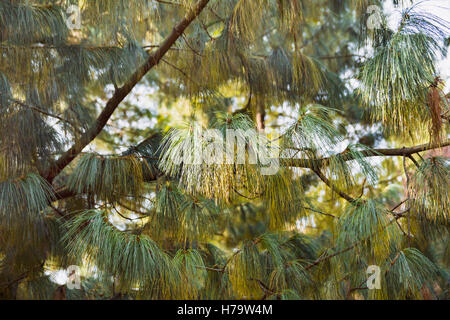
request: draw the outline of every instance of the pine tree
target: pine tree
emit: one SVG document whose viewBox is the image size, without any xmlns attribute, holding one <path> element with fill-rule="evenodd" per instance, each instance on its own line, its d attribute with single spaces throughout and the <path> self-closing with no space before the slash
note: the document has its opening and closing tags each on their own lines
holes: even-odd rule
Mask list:
<svg viewBox="0 0 450 320">
<path fill-rule="evenodd" d="M 367 27 L 369 1 L 355 0 L 166 0 L 96 0 L 0 0 L 0 299 L 401 299 L 448 298 L 449 240 L 449 160 L 440 150 L 448 146 L 448 97 L 436 63 L 446 53 L 450 31 L 448 23 L 422 9 L 420 2 L 392 1 L 403 13 L 395 30 L 382 18 L 377 29 Z M 243 142 L 244 157 L 239 163 L 233 146 L 229 155 L 213 154 L 221 161 L 227 156 L 233 161 L 196 162 L 197 150 L 212 150 L 217 141 L 223 144 L 232 129 Z M 81 289 L 57 285 L 51 273 L 74 265 L 81 267 Z M 373 264 L 381 268 L 381 289 L 368 290 L 366 269 Z M 132 98 L 138 89 L 149 96 L 156 109 Z M 281 168 L 269 174 L 263 172 L 277 159 Z M 382 142 L 390 148 L 375 148 Z M 372 1 L 381 8 L 383 1 Z"/>
</svg>

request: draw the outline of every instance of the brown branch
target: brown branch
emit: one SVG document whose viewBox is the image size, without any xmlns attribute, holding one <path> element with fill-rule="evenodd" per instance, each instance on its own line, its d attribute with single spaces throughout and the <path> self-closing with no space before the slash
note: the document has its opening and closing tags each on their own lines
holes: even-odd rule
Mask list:
<svg viewBox="0 0 450 320">
<path fill-rule="evenodd" d="M 181 3 L 168 1 L 160 0 L 153 0 L 155 1 L 162 4 L 173 5 L 179 6 L 183 6 L 183 4 Z"/>
<path fill-rule="evenodd" d="M 112 202 L 111 205 L 116 213 L 121 217 L 124 219 L 128 220 L 129 221 L 133 221 L 145 219 L 147 217 L 143 217 L 133 218 L 135 219 L 127 217 L 120 212 Z"/>
<path fill-rule="evenodd" d="M 355 291 L 360 290 L 366 290 L 369 288 L 367 287 L 359 287 L 355 288 L 351 288 L 349 292 L 349 294 L 350 294 Z"/>
<path fill-rule="evenodd" d="M 201 57 L 203 57 L 203 55 L 198 52 L 198 51 L 193 48 L 184 34 L 183 32 L 182 37 L 183 39 L 186 44 L 187 47 L 195 54 Z"/>
<path fill-rule="evenodd" d="M 366 56 L 357 54 L 347 54 L 349 55 L 344 55 L 326 56 L 320 56 L 316 58 L 323 60 L 341 59 L 350 58 L 354 57 L 367 58 Z"/>
<path fill-rule="evenodd" d="M 358 242 L 357 242 L 346 248 L 334 253 L 330 255 L 324 256 L 318 259 L 311 264 L 305 267 L 305 270 L 308 270 L 324 261 L 329 259 L 346 252 L 349 251 L 354 248 L 360 243 Z"/>
<path fill-rule="evenodd" d="M 364 194 L 365 186 L 367 179 L 368 178 L 364 178 L 363 184 L 362 185 L 362 189 L 360 194 L 358 198 L 358 199 L 361 198 Z"/>
<path fill-rule="evenodd" d="M 31 270 L 26 271 L 19 276 L 19 277 L 12 280 L 8 282 L 2 283 L 0 283 L 0 288 L 8 289 L 9 288 L 17 283 L 19 283 L 23 280 L 27 278 L 29 274 L 38 269 L 42 268 L 44 266 L 44 262 L 40 264 L 35 266 L 30 269 Z"/>
<path fill-rule="evenodd" d="M 417 168 L 421 167 L 420 166 L 418 162 L 416 161 L 412 155 L 408 155 L 407 157 L 412 161 Z"/>
<path fill-rule="evenodd" d="M 406 155 L 417 154 L 420 156 L 420 152 L 444 147 L 450 145 L 450 140 L 438 145 L 431 145 L 427 144 L 415 146 L 407 148 L 387 149 L 375 149 L 372 151 L 363 151 L 362 153 L 364 157 L 385 156 L 402 156 Z M 326 165 L 330 158 L 323 158 L 321 159 L 283 159 L 282 164 L 289 167 L 298 167 L 303 168 L 316 169 Z M 73 197 L 75 193 L 71 191 L 65 186 L 63 186 L 55 191 L 56 199 L 57 200 Z M 342 155 L 345 161 L 354 160 L 348 152 L 346 155 Z M 155 175 L 146 179 L 146 182 L 151 182 L 156 180 L 158 174 Z M 408 200 L 406 198 L 399 206 Z M 390 211 L 394 211 L 397 208 L 395 208 Z M 350 200 L 350 196 L 348 200 Z"/>
<path fill-rule="evenodd" d="M 12 280 L 8 282 L 2 283 L 0 284 L 0 288 L 6 288 L 6 289 L 19 282 L 20 282 L 25 279 L 28 275 L 30 271 L 28 271 L 24 273 L 17 278 Z"/>
<path fill-rule="evenodd" d="M 249 280 L 252 281 L 256 281 L 262 290 L 265 294 L 269 294 L 269 296 L 276 294 L 278 293 L 274 291 L 274 290 L 270 288 L 259 279 L 250 278 Z"/>
<path fill-rule="evenodd" d="M 132 208 L 130 206 L 126 205 L 119 201 L 118 202 L 119 205 L 127 210 L 140 215 L 144 217 L 140 217 L 133 220 L 135 220 L 148 218 L 149 216 L 149 214 Z"/>
<path fill-rule="evenodd" d="M 318 169 L 313 169 L 313 170 L 320 179 L 332 190 L 340 196 L 346 200 L 351 203 L 355 202 L 355 199 L 354 199 L 344 192 L 339 189 L 331 183 L 325 175 Z"/>
<path fill-rule="evenodd" d="M 397 253 L 397 254 L 392 261 L 391 260 L 390 266 L 388 270 L 386 270 L 385 274 L 387 274 L 392 266 L 393 266 L 399 257 L 400 256 L 400 252 Z"/>
<path fill-rule="evenodd" d="M 190 81 L 194 83 L 196 85 L 200 87 L 199 83 L 197 82 L 193 79 L 185 72 L 181 69 L 179 68 L 175 65 L 165 59 L 161 59 L 161 61 L 162 61 L 174 69 L 179 72 Z"/>
<path fill-rule="evenodd" d="M 226 271 L 221 268 L 220 269 L 218 268 L 214 268 L 203 266 L 196 266 L 196 268 L 201 269 L 208 271 L 223 273 L 227 273 Z"/>
<path fill-rule="evenodd" d="M 76 129 L 76 126 L 68 120 L 64 118 L 59 116 L 45 111 L 35 106 L 34 106 L 27 104 L 24 102 L 14 99 L 9 99 L 11 102 L 19 106 L 30 109 L 34 111 L 42 114 L 49 117 L 57 119 L 63 122 L 67 123 Z"/>
<path fill-rule="evenodd" d="M 364 157 L 391 156 L 407 156 L 421 152 L 429 150 L 442 148 L 450 145 L 450 140 L 445 141 L 440 144 L 426 144 L 405 148 L 382 149 L 378 149 L 368 150 L 361 151 L 361 155 Z M 330 158 L 322 158 L 320 159 L 283 159 L 283 161 L 286 166 L 304 168 L 316 169 L 325 166 L 330 162 Z M 339 155 L 343 161 L 347 161 L 354 160 L 354 157 L 349 153 L 341 153 L 337 155 Z"/>
<path fill-rule="evenodd" d="M 410 180 L 408 172 L 406 166 L 406 157 L 407 156 L 403 157 L 403 167 L 406 178 L 407 199 L 407 202 L 409 202 L 410 197 L 410 193 L 409 184 Z M 410 214 L 409 209 L 408 212 L 407 220 L 408 232 L 408 246 L 409 248 L 411 243 L 410 222 Z M 409 207 L 408 209 L 410 208 L 410 205 L 407 206 Z"/>
<path fill-rule="evenodd" d="M 401 231 L 406 237 L 410 237 L 403 229 L 399 222 L 397 220 L 395 221 L 397 225 Z"/>
<path fill-rule="evenodd" d="M 402 201 L 390 210 L 392 212 L 396 210 L 398 208 L 403 204 L 409 200 L 407 199 L 406 199 Z"/>
<path fill-rule="evenodd" d="M 64 218 L 66 216 L 63 211 L 60 210 L 56 207 L 51 204 L 48 205 L 59 215 L 59 216 Z"/>
<path fill-rule="evenodd" d="M 263 301 L 267 296 L 271 296 L 278 293 L 272 289 L 259 279 L 251 278 L 247 279 L 250 281 L 256 281 L 264 293 L 265 294 L 263 298 Z M 215 268 L 203 266 L 196 266 L 197 269 L 200 269 L 213 272 L 224 273 L 229 273 L 223 268 Z"/>
<path fill-rule="evenodd" d="M 323 212 L 316 209 L 311 208 L 309 207 L 305 207 L 303 206 L 301 207 L 307 210 L 311 210 L 310 211 L 318 213 L 324 215 L 329 216 L 336 219 L 339 219 L 339 217 L 335 216 L 335 215 Z"/>
<path fill-rule="evenodd" d="M 96 120 L 92 127 L 75 142 L 72 147 L 63 154 L 51 167 L 46 175 L 46 179 L 50 182 L 69 164 L 70 164 L 85 147 L 94 140 L 103 129 L 118 106 L 128 95 L 142 78 L 155 66 L 156 66 L 163 57 L 191 23 L 202 11 L 210 0 L 199 0 L 192 10 L 190 10 L 183 20 L 174 27 L 170 35 L 164 41 L 158 49 L 148 57 L 147 61 L 140 67 L 134 73 L 122 87 L 116 89 L 104 108 Z"/>
<path fill-rule="evenodd" d="M 260 194 L 252 197 L 244 195 L 238 191 L 235 187 L 233 187 L 233 191 L 240 196 L 246 199 L 250 200 L 254 200 L 259 198 L 264 194 Z"/>
</svg>

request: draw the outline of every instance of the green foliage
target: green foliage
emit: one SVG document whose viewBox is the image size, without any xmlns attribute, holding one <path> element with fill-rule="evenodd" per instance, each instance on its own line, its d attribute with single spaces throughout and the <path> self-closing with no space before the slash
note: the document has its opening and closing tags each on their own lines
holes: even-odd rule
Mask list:
<svg viewBox="0 0 450 320">
<path fill-rule="evenodd" d="M 274 269 L 270 276 L 270 288 L 276 288 L 278 292 L 286 290 L 291 290 L 297 294 L 301 294 L 307 291 L 308 287 L 312 285 L 312 280 L 310 275 L 299 262 L 295 261 L 291 261 Z"/>
<path fill-rule="evenodd" d="M 422 34 L 397 34 L 391 40 L 388 46 L 379 51 L 364 67 L 361 74 L 363 97 L 374 120 L 383 121 L 391 130 L 408 134 L 416 134 L 407 129 L 420 127 L 428 120 L 427 113 L 424 109 L 424 104 L 426 103 L 427 89 L 434 79 L 434 58 L 433 54 L 436 44 L 433 39 Z"/>
<path fill-rule="evenodd" d="M 174 241 L 184 248 L 197 245 L 199 243 L 207 242 L 215 233 L 217 228 L 216 222 L 220 217 L 220 209 L 212 200 L 182 194 L 177 190 L 168 184 L 161 189 L 157 195 L 157 203 L 154 215 L 150 217 L 150 221 L 145 228 L 147 233 L 158 238 L 163 238 L 167 241 Z"/>
<path fill-rule="evenodd" d="M 385 124 L 388 131 L 418 138 L 422 137 L 430 125 L 432 111 L 427 108 L 428 90 L 434 82 L 436 75 L 436 69 L 435 64 L 441 49 L 439 41 L 446 29 L 441 27 L 446 23 L 434 15 L 420 15 L 412 9 L 404 11 L 398 31 L 394 33 L 384 45 L 376 48 L 375 55 L 365 63 L 360 73 L 361 86 L 360 91 L 369 113 L 374 121 L 381 121 Z"/>
<path fill-rule="evenodd" d="M 52 190 L 46 181 L 36 174 L 30 174 L 24 177 L 4 181 L 0 183 L 0 216 L 2 224 L 1 226 L 2 232 L 8 233 L 12 230 L 16 230 L 20 226 L 27 231 L 20 235 L 25 238 L 34 236 L 36 231 L 42 228 L 43 218 L 42 210 L 46 208 L 48 204 L 54 197 Z"/>
<path fill-rule="evenodd" d="M 328 164 L 326 171 L 329 177 L 334 181 L 337 186 L 347 189 L 358 184 L 358 176 L 354 173 L 356 172 L 360 173 L 369 184 L 374 185 L 378 179 L 377 173 L 370 161 L 366 155 L 374 156 L 379 155 L 369 147 L 359 144 L 349 144 L 343 153 L 330 156 L 328 160 Z M 353 160 L 348 161 L 349 157 Z"/>
<path fill-rule="evenodd" d="M 162 292 L 176 282 L 177 272 L 171 264 L 169 256 L 163 252 L 153 240 L 146 236 L 127 234 L 116 229 L 109 221 L 105 212 L 89 210 L 79 214 L 65 224 L 68 230 L 62 239 L 67 244 L 70 254 L 76 257 L 82 257 L 91 266 L 96 266 L 102 271 L 114 276 L 120 276 L 119 289 L 126 290 L 135 287 L 144 287 L 148 285 L 154 285 Z"/>
<path fill-rule="evenodd" d="M 311 297 L 311 288 L 314 292 L 314 281 L 311 275 L 306 269 L 307 261 L 316 257 L 315 253 L 314 242 L 300 234 L 295 234 L 289 237 L 289 234 L 269 234 L 267 233 L 252 241 L 244 242 L 240 250 L 235 252 L 230 259 L 230 281 L 234 290 L 245 297 L 260 298 L 259 294 L 267 298 L 273 296 L 277 297 L 286 294 L 291 291 L 304 298 Z M 299 243 L 299 247 L 295 246 Z"/>
<path fill-rule="evenodd" d="M 68 184 L 71 189 L 78 193 L 86 192 L 97 196 L 101 199 L 113 202 L 127 195 L 138 195 L 142 193 L 143 189 L 143 181 L 142 162 L 136 157 L 131 155 L 127 156 L 103 156 L 95 154 L 85 154 L 79 161 L 69 179 Z"/>
<path fill-rule="evenodd" d="M 389 212 L 377 202 L 373 200 L 358 200 L 356 203 L 349 205 L 345 213 L 338 221 L 337 227 L 338 229 L 338 235 L 337 243 L 339 247 L 344 248 L 355 243 L 360 243 L 362 247 L 361 254 L 377 261 L 381 258 L 385 258 L 386 252 L 390 252 L 390 249 L 398 246 L 400 241 L 400 235 L 398 230 L 389 217 Z"/>
<path fill-rule="evenodd" d="M 179 213 L 179 208 L 184 198 L 182 194 L 168 183 L 163 186 L 156 196 L 156 208 L 155 213 L 151 218 L 150 222 L 146 226 L 146 227 L 151 235 L 157 238 L 165 237 L 174 238 L 178 237 L 178 231 L 180 227 Z"/>
<path fill-rule="evenodd" d="M 307 235 L 300 233 L 295 233 L 286 240 L 282 245 L 286 247 L 292 252 L 292 254 L 296 257 L 305 261 L 311 262 L 317 258 L 319 249 L 321 245 L 320 244 L 319 240 Z"/>
<path fill-rule="evenodd" d="M 30 39 L 37 38 L 45 38 L 50 34 L 58 35 L 62 38 L 67 35 L 68 30 L 63 17 L 63 12 L 60 7 L 54 6 L 44 6 L 28 3 L 24 1 L 11 1 L 7 0 L 0 3 L 0 19 L 2 26 L 7 27 L 2 33 L 2 41 L 6 40 L 15 41 L 22 43 L 27 43 Z"/>
<path fill-rule="evenodd" d="M 418 250 L 414 248 L 406 248 L 398 253 L 395 260 L 388 264 L 382 287 L 380 294 L 386 294 L 389 299 L 421 298 L 419 292 L 426 283 L 430 284 L 437 276 L 437 269 L 433 262 L 432 262 Z"/>
<path fill-rule="evenodd" d="M 325 154 L 337 144 L 342 141 L 342 137 L 329 121 L 332 110 L 320 105 L 310 105 L 300 116 L 297 122 L 290 127 L 285 134 L 284 139 L 286 148 L 295 148 L 308 157 L 314 157 L 317 151 L 318 153 Z"/>
<path fill-rule="evenodd" d="M 201 255 L 198 251 L 194 250 L 179 250 L 176 254 L 173 259 L 174 263 L 177 267 L 182 272 L 181 279 L 184 285 L 180 288 L 182 291 L 183 299 L 194 299 L 199 296 L 199 291 L 203 286 L 204 279 L 206 275 L 206 270 L 204 270 L 204 265 L 203 260 Z"/>
<path fill-rule="evenodd" d="M 204 242 L 209 239 L 214 235 L 215 223 L 218 219 L 219 210 L 213 201 L 210 200 L 186 199 L 180 206 L 181 217 L 179 218 L 181 230 L 180 235 L 181 237 L 180 242 Z"/>
<path fill-rule="evenodd" d="M 383 6 L 384 1 L 350 0 L 210 0 L 197 16 L 191 11 L 198 1 L 99 0 L 95 1 L 51 0 L 5 0 L 0 2 L 0 298 L 51 299 L 62 292 L 67 299 L 420 299 L 429 297 L 448 298 L 448 265 L 449 175 L 447 157 L 425 154 L 429 149 L 448 144 L 448 94 L 437 64 L 448 44 L 449 24 L 422 10 L 420 1 L 393 1 L 394 5 L 404 8 L 398 28 L 391 30 L 384 19 L 381 28 L 366 31 L 369 5 Z M 71 265 L 82 267 L 82 290 L 69 290 L 55 283 L 49 272 L 61 271 Z M 364 286 L 368 265 L 381 265 L 382 289 L 368 291 Z M 80 5 L 82 22 L 79 30 L 67 26 L 68 5 Z M 190 16 L 194 18 L 187 29 L 173 27 Z M 277 173 L 266 176 L 265 169 L 279 163 Z M 422 146 L 408 148 L 413 137 Z M 412 165 L 402 168 L 401 156 Z M 369 112 L 369 119 L 363 118 L 363 109 Z"/>
<path fill-rule="evenodd" d="M 248 117 L 242 114 L 227 118 L 219 117 L 213 129 L 217 131 L 207 131 L 213 136 L 206 136 L 206 129 L 198 124 L 187 125 L 182 129 L 174 129 L 165 136 L 162 143 L 159 167 L 167 176 L 179 179 L 179 185 L 193 195 L 198 194 L 211 198 L 216 198 L 229 202 L 235 190 L 239 190 L 243 186 L 248 190 L 252 190 L 256 193 L 262 189 L 262 177 L 260 168 L 265 166 L 261 163 L 261 159 L 267 159 L 270 152 L 270 147 L 266 138 L 258 134 L 254 125 Z M 227 129 L 234 130 L 235 137 L 229 138 Z"/>
<path fill-rule="evenodd" d="M 257 281 L 261 279 L 263 275 L 263 270 L 261 267 L 263 264 L 260 254 L 254 242 L 252 241 L 248 241 L 243 244 L 241 249 L 231 260 L 229 269 L 230 271 L 230 281 L 233 287 L 233 290 L 243 297 L 254 298 L 258 298 L 258 295 L 263 295 Z"/>
<path fill-rule="evenodd" d="M 267 176 L 264 182 L 265 182 L 264 196 L 269 213 L 269 227 L 274 230 L 283 230 L 286 226 L 291 225 L 305 214 L 304 210 L 298 206 L 301 203 L 303 194 L 302 185 L 292 181 L 293 173 L 286 170 L 281 170 L 276 174 Z"/>
<path fill-rule="evenodd" d="M 450 182 L 450 174 L 448 164 L 448 160 L 442 157 L 431 157 L 424 160 L 412 178 L 411 183 L 411 187 L 413 195 L 412 205 L 418 210 L 422 211 L 426 218 L 432 220 L 448 225 L 449 220 L 450 200 L 449 191 L 447 187 Z"/>
</svg>

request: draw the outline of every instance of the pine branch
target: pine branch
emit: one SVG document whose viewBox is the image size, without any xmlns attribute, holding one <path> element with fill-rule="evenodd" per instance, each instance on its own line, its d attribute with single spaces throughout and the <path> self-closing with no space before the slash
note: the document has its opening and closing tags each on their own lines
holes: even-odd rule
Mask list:
<svg viewBox="0 0 450 320">
<path fill-rule="evenodd" d="M 381 149 L 377 149 L 360 151 L 363 157 L 390 156 L 409 156 L 413 154 L 418 154 L 422 152 L 430 150 L 443 148 L 450 145 L 450 139 L 439 144 L 426 144 L 405 148 Z M 294 167 L 315 169 L 327 165 L 331 158 L 322 158 L 320 159 L 282 159 L 286 166 Z M 344 161 L 350 161 L 355 159 L 351 154 L 343 152 L 344 153 L 339 154 Z"/>
<path fill-rule="evenodd" d="M 342 59 L 344 59 L 356 57 L 363 58 L 367 58 L 366 56 L 357 54 L 350 54 L 346 55 L 342 55 L 326 56 L 321 56 L 317 57 L 318 59 L 325 60 Z"/>
<path fill-rule="evenodd" d="M 427 144 L 415 146 L 407 148 L 381 149 L 375 149 L 371 152 L 367 151 L 362 151 L 363 156 L 367 157 L 380 156 L 406 156 L 414 154 L 419 154 L 424 151 L 442 148 L 446 146 L 450 145 L 450 140 L 449 140 L 438 145 L 434 144 L 433 145 Z M 326 165 L 330 158 L 323 158 L 321 159 L 283 159 L 283 164 L 290 167 L 295 167 L 312 169 L 316 169 Z M 56 200 L 61 200 L 77 195 L 66 186 L 62 186 L 55 191 Z M 151 182 L 156 181 L 161 172 L 155 172 L 155 174 L 145 178 L 145 182 Z M 342 157 L 346 161 L 354 160 L 348 152 L 345 156 L 342 152 Z M 343 197 L 345 199 L 351 202 L 353 198 L 347 195 Z M 146 143 L 149 140 L 155 136 L 153 135 L 141 143 L 142 144 Z M 394 209 L 390 211 L 396 210 Z"/>
<path fill-rule="evenodd" d="M 38 269 L 42 268 L 44 265 L 44 263 L 40 263 L 40 264 L 33 267 L 30 270 L 26 271 L 16 278 L 8 282 L 2 283 L 0 283 L 0 288 L 9 288 L 17 283 L 19 283 L 28 277 L 28 275 Z"/>
<path fill-rule="evenodd" d="M 28 108 L 34 111 L 42 114 L 49 117 L 57 119 L 63 122 L 65 122 L 72 126 L 72 127 L 76 129 L 77 128 L 73 123 L 66 119 L 57 115 L 47 112 L 35 106 L 29 105 L 21 101 L 14 99 L 9 99 L 10 101 L 19 106 L 26 108 Z"/>
<path fill-rule="evenodd" d="M 320 179 L 332 190 L 340 196 L 346 200 L 351 203 L 355 202 L 355 199 L 354 199 L 350 196 L 332 184 L 328 179 L 321 171 L 317 169 L 313 169 L 313 170 Z"/>
<path fill-rule="evenodd" d="M 303 207 L 301 208 L 303 208 L 310 211 L 324 215 L 329 216 L 335 219 L 339 219 L 340 218 L 332 214 L 323 212 L 324 211 L 319 211 L 319 210 L 308 207 L 301 206 Z"/>
<path fill-rule="evenodd" d="M 403 157 L 403 167 L 406 179 L 407 198 L 409 200 L 406 202 L 409 202 L 410 198 L 410 179 L 406 166 L 406 157 Z M 407 221 L 408 231 L 408 247 L 410 247 L 411 243 L 411 233 L 410 216 L 410 212 L 408 211 Z M 410 205 L 407 206 L 410 207 Z"/>
<path fill-rule="evenodd" d="M 179 6 L 183 6 L 183 4 L 181 3 L 169 1 L 159 0 L 153 0 L 155 1 L 162 4 L 172 5 Z"/>
<path fill-rule="evenodd" d="M 96 120 L 92 127 L 75 142 L 72 147 L 63 154 L 52 166 L 45 176 L 48 181 L 52 182 L 55 177 L 68 165 L 72 162 L 85 147 L 94 140 L 103 129 L 118 106 L 128 95 L 142 78 L 155 66 L 156 66 L 163 57 L 183 33 L 186 28 L 191 24 L 207 5 L 210 0 L 199 0 L 192 10 L 187 14 L 183 20 L 174 27 L 171 33 L 154 53 L 149 56 L 146 63 L 136 70 L 134 74 L 129 79 L 122 87 L 116 89 L 113 95 L 104 108 Z"/>
<path fill-rule="evenodd" d="M 349 246 L 341 250 L 329 255 L 324 255 L 320 257 L 312 263 L 304 268 L 306 269 L 304 270 L 308 270 L 316 266 L 324 261 L 328 260 L 334 257 L 349 251 L 353 249 L 359 245 L 364 241 L 368 239 L 360 239 Z M 401 212 L 401 213 L 396 214 L 394 218 L 387 223 L 383 228 L 384 231 L 384 229 L 389 227 L 392 223 L 397 222 L 397 220 L 403 217 L 405 212 Z M 406 201 L 403 201 L 397 205 L 392 209 L 389 211 L 391 212 L 395 210 L 396 208 L 400 207 L 401 204 L 405 202 Z M 374 235 L 373 234 L 368 237 L 369 238 Z M 373 233 L 376 234 L 377 232 Z"/>
</svg>

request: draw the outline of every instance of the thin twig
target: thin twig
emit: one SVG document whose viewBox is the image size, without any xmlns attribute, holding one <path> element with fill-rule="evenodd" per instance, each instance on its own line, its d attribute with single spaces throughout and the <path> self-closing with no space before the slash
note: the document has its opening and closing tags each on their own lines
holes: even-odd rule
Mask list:
<svg viewBox="0 0 450 320">
<path fill-rule="evenodd" d="M 321 169 L 313 169 L 313 170 L 320 179 L 331 189 L 340 196 L 346 200 L 351 203 L 355 203 L 355 199 L 354 199 L 347 194 L 336 187 L 328 180 L 325 175 L 324 176 L 320 170 Z"/>
<path fill-rule="evenodd" d="M 332 214 L 323 212 L 316 209 L 310 208 L 311 207 L 306 207 L 302 206 L 302 208 L 324 215 L 329 216 L 336 219 L 338 219 L 340 218 Z"/>
<path fill-rule="evenodd" d="M 403 159 L 403 167 L 406 178 L 407 199 L 408 203 L 410 199 L 409 178 L 409 175 L 406 166 L 406 156 L 404 156 Z M 411 245 L 410 220 L 410 211 L 408 210 L 407 222 L 408 226 L 408 247 L 412 246 Z M 410 207 L 408 204 L 408 209 L 410 209 Z"/>
</svg>

